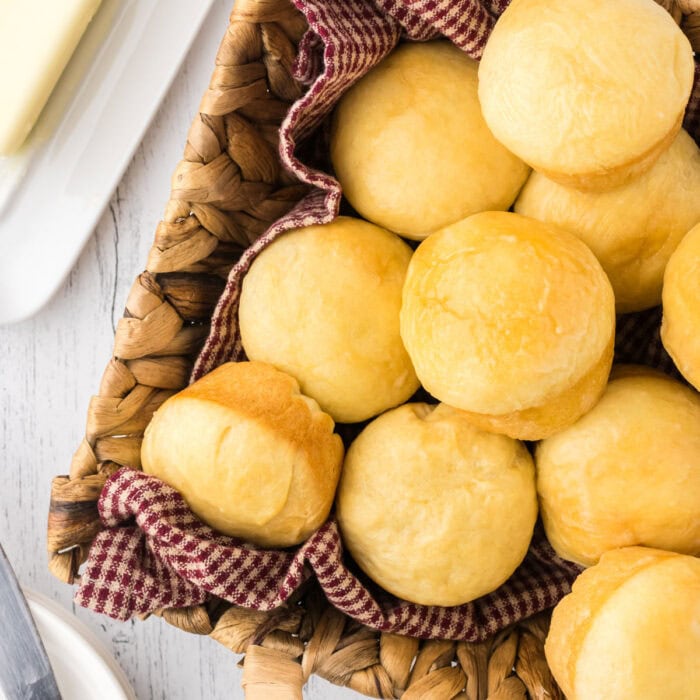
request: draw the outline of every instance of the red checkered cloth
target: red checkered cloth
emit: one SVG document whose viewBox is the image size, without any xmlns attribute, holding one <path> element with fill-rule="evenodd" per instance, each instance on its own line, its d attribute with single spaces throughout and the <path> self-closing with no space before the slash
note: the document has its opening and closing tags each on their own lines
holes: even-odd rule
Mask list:
<svg viewBox="0 0 700 700">
<path fill-rule="evenodd" d="M 526 558 L 511 578 L 496 591 L 474 602 L 451 608 L 415 605 L 391 596 L 361 581 L 343 561 L 341 540 L 335 520 L 329 520 L 295 552 L 262 550 L 219 534 L 196 519 L 178 492 L 155 478 L 125 467 L 108 479 L 99 502 L 100 516 L 106 529 L 96 537 L 76 598 L 79 604 L 121 620 L 162 607 L 178 607 L 206 602 L 212 595 L 240 606 L 266 611 L 282 605 L 313 572 L 329 601 L 338 609 L 357 620 L 376 629 L 417 637 L 483 641 L 516 619 L 524 618 L 554 605 L 568 590 L 581 568 L 557 557 L 541 532 L 537 532 Z"/>
<path fill-rule="evenodd" d="M 353 573 L 344 560 L 337 525 L 331 520 L 294 552 L 261 550 L 218 534 L 197 520 L 178 493 L 155 478 L 125 468 L 108 479 L 99 501 L 100 513 L 105 529 L 94 539 L 76 597 L 77 603 L 122 620 L 163 607 L 179 607 L 201 603 L 215 595 L 238 605 L 267 611 L 282 604 L 305 579 L 314 574 L 331 603 L 350 616 L 374 628 L 424 638 L 483 640 L 506 626 L 553 605 L 567 593 L 580 568 L 557 558 L 538 527 L 525 561 L 501 588 L 475 602 L 452 608 L 420 606 L 395 599 Z M 329 222 L 337 215 L 342 195 L 335 178 L 301 163 L 294 149 L 318 127 L 343 91 L 383 58 L 404 35 L 419 41 L 443 34 L 472 56 L 479 58 L 491 28 L 509 0 L 293 0 L 306 17 L 311 28 L 300 44 L 295 73 L 310 88 L 289 112 L 281 128 L 280 153 L 284 165 L 302 181 L 313 186 L 313 192 L 273 226 L 247 250 L 232 271 L 213 318 L 211 334 L 194 368 L 193 381 L 226 361 L 244 359 L 237 322 L 238 304 L 242 280 L 256 255 L 281 233 L 301 226 Z M 658 338 L 660 313 L 657 309 L 619 318 L 615 358 L 675 371 Z M 700 129 L 700 70 L 696 67 L 696 82 L 684 125 L 697 139 Z"/>
</svg>

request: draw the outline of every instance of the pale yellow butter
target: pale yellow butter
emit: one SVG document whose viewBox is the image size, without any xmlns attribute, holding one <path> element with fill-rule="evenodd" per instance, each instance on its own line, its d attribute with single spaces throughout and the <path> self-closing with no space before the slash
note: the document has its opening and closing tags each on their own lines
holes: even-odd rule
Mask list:
<svg viewBox="0 0 700 700">
<path fill-rule="evenodd" d="M 0 156 L 10 155 L 20 147 L 30 132 L 92 17 L 102 0 L 0 0 Z"/>
</svg>

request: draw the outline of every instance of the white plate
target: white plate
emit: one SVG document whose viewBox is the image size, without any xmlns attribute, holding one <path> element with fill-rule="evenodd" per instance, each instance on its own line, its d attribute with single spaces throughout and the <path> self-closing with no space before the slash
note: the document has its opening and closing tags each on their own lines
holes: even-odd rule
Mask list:
<svg viewBox="0 0 700 700">
<path fill-rule="evenodd" d="M 73 265 L 92 232 L 101 213 L 123 173 L 214 0 L 103 0 L 23 150 L 0 166 L 0 324 L 22 320 L 39 310 L 51 297 Z"/>
<path fill-rule="evenodd" d="M 137 700 L 122 670 L 87 627 L 54 602 L 36 592 L 24 590 L 25 596 L 48 655 L 64 700 Z"/>
</svg>

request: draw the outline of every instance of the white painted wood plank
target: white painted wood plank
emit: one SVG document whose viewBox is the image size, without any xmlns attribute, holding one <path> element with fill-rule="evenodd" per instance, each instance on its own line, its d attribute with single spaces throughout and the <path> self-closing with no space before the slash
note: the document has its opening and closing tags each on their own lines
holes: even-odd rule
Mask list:
<svg viewBox="0 0 700 700">
<path fill-rule="evenodd" d="M 14 326 L 0 328 L 0 444 L 4 472 L 3 487 L 0 493 L 0 537 L 23 585 L 39 591 L 71 609 L 72 588 L 60 583 L 48 574 L 45 538 L 50 478 L 67 471 L 71 456 L 83 436 L 88 399 L 95 392 L 112 347 L 113 330 L 134 277 L 142 270 L 154 230 L 167 199 L 171 172 L 181 155 L 187 130 L 211 71 L 214 57 L 230 11 L 230 0 L 219 0 L 204 26 L 174 84 L 74 270 L 51 303 L 34 318 Z M 90 626 L 122 665 L 140 700 L 213 700 L 243 697 L 236 657 L 212 640 L 182 633 L 158 619 L 122 624 L 80 609 L 75 614 Z M 309 700 L 337 700 L 361 697 L 314 677 L 304 692 Z"/>
</svg>

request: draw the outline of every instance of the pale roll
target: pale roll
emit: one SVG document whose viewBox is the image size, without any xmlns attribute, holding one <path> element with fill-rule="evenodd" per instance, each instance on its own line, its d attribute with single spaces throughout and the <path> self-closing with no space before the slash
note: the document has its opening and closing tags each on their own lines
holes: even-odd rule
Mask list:
<svg viewBox="0 0 700 700">
<path fill-rule="evenodd" d="M 561 226 L 579 237 L 591 248 L 609 277 L 615 294 L 617 312 L 624 313 L 650 308 L 660 303 L 664 271 L 671 255 L 687 231 L 700 221 L 700 151 L 691 137 L 682 129 L 671 146 L 646 173 L 622 186 L 606 192 L 584 192 L 558 184 L 539 173 L 532 174 L 516 201 L 515 212 Z"/>
<path fill-rule="evenodd" d="M 624 367 L 622 372 L 614 371 L 605 393 L 595 407 L 573 425 L 540 443 L 536 451 L 537 485 L 541 512 L 548 539 L 561 557 L 586 565 L 594 564 L 604 552 L 620 547 L 642 545 L 694 555 L 700 554 L 700 396 L 675 380 L 646 368 Z"/>
<path fill-rule="evenodd" d="M 156 476 L 180 492 L 196 515 L 218 531 L 264 546 L 284 547 L 300 543 L 324 522 L 331 508 L 344 451 L 340 438 L 333 433 L 334 421 L 320 410 L 316 402 L 300 393 L 297 380 L 259 361 L 224 364 L 166 401 L 155 414 L 145 433 L 141 454 L 144 472 Z"/>
<path fill-rule="evenodd" d="M 448 41 L 402 44 L 343 96 L 334 114 L 331 143 L 331 154 L 335 170 L 347 199 L 364 218 L 410 238 L 421 239 L 437 229 L 480 211 L 509 209 L 530 169 L 493 137 L 482 116 L 477 93 L 478 63 Z"/>
<path fill-rule="evenodd" d="M 486 429 L 523 439 L 539 439 L 570 424 L 591 407 L 603 391 L 612 360 L 615 321 L 614 300 L 609 281 L 591 251 L 573 235 L 558 228 L 513 213 L 493 212 L 478 214 L 439 231 L 420 244 L 411 261 L 404 288 L 400 331 L 421 383 L 438 399 L 470 413 L 470 418 Z"/>
<path fill-rule="evenodd" d="M 621 184 L 647 170 L 671 142 L 679 129 L 692 87 L 695 69 L 691 44 L 669 13 L 652 0 L 514 0 L 500 17 L 486 45 L 479 69 L 479 95 L 485 120 L 497 139 L 531 166 L 559 183 L 583 189 L 607 189 Z"/>
<path fill-rule="evenodd" d="M 537 515 L 532 458 L 522 444 L 507 437 L 483 432 L 469 423 L 461 412 L 446 405 L 406 404 L 377 418 L 365 428 L 348 450 L 337 495 L 337 514 L 344 542 L 355 560 L 370 577 L 388 591 L 404 599 L 422 604 L 450 606 L 468 602 L 497 588 L 511 575 L 526 555 Z"/>
<path fill-rule="evenodd" d="M 399 315 L 402 288 L 411 253 L 409 246 L 395 235 L 359 219 L 340 217 L 330 224 L 313 226 L 286 233 L 259 254 L 244 279 L 240 301 L 239 318 L 243 346 L 249 358 L 270 363 L 296 377 L 304 394 L 313 398 L 338 422 L 359 422 L 405 401 L 418 389 L 418 381 L 399 334 Z"/>
<path fill-rule="evenodd" d="M 569 700 L 700 700 L 700 559 L 659 550 L 631 547 L 605 553 L 597 565 L 587 570 L 575 581 L 572 592 L 555 607 L 545 647 L 545 654 L 552 673 Z"/>
<path fill-rule="evenodd" d="M 671 257 L 665 272 L 663 290 L 663 321 L 661 331 L 661 338 L 664 346 L 675 362 L 676 366 L 683 375 L 696 389 L 700 389 L 700 223 L 687 234 Z"/>
</svg>

